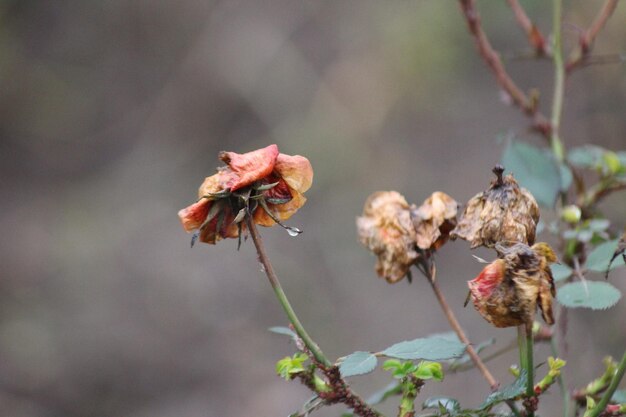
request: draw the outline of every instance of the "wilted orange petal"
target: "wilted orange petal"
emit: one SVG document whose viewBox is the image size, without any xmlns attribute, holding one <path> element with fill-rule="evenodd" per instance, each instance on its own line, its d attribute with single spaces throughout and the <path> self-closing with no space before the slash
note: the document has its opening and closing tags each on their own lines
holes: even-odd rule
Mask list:
<svg viewBox="0 0 626 417">
<path fill-rule="evenodd" d="M 189 232 L 200 227 L 207 217 L 210 205 L 210 201 L 206 199 L 201 199 L 201 200 L 179 211 L 178 215 L 182 223 L 184 229 Z"/>
<path fill-rule="evenodd" d="M 243 154 L 239 154 L 234 152 L 223 152 L 219 154 L 220 159 L 228 165 L 219 174 L 221 188 L 233 191 L 249 185 L 268 176 L 273 170 L 279 153 L 277 145 L 274 144 L 264 148 Z"/>
<path fill-rule="evenodd" d="M 220 174 L 216 174 L 206 178 L 202 184 L 199 188 L 198 193 L 198 197 L 202 197 L 211 194 L 219 192 L 223 190 L 220 186 Z"/>
<path fill-rule="evenodd" d="M 268 207 L 277 218 L 282 221 L 289 219 L 300 208 L 306 203 L 306 197 L 295 190 L 291 190 L 292 199 L 288 202 L 283 204 L 267 204 Z M 267 214 L 263 208 L 259 206 L 255 211 L 253 215 L 254 223 L 259 225 L 268 227 L 276 224 L 274 220 Z"/>
<path fill-rule="evenodd" d="M 313 178 L 313 172 L 312 167 L 308 159 L 299 155 L 290 156 L 282 153 L 278 155 L 274 169 L 287 183 L 291 188 L 301 193 L 306 192 L 311 187 Z"/>
</svg>

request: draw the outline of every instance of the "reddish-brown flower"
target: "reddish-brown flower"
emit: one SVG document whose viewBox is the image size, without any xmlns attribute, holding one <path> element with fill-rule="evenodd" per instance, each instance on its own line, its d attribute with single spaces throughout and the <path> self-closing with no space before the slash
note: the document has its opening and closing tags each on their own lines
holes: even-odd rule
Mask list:
<svg viewBox="0 0 626 417">
<path fill-rule="evenodd" d="M 544 321 L 548 324 L 553 324 L 552 303 L 555 291 L 552 275 L 549 264 L 556 262 L 556 256 L 547 243 L 540 242 L 530 247 L 524 244 L 519 243 L 509 247 L 497 247 L 500 257 L 485 267 L 475 279 L 467 282 L 475 308 L 487 321 L 498 327 L 505 327 L 516 326 L 524 324 L 528 326 L 532 325 L 537 307 L 541 310 Z"/>
<path fill-rule="evenodd" d="M 410 207 L 402 195 L 394 191 L 377 192 L 369 196 L 365 204 L 362 216 L 357 218 L 357 227 L 360 241 L 377 256 L 376 270 L 379 276 L 384 278 L 390 283 L 398 282 L 408 274 L 410 268 L 419 256 L 415 245 L 416 234 L 411 220 Z"/>
<path fill-rule="evenodd" d="M 313 171 L 307 158 L 298 155 L 292 156 L 279 153 L 277 145 L 271 146 L 243 154 L 232 152 L 221 152 L 219 158 L 227 165 L 219 168 L 217 173 L 205 179 L 198 192 L 199 201 L 179 211 L 178 215 L 186 231 L 199 233 L 199 240 L 206 243 L 213 244 L 222 239 L 238 237 L 246 226 L 241 220 L 250 212 L 255 223 L 264 226 L 271 226 L 290 217 L 305 203 L 306 199 L 303 194 L 312 185 Z"/>
</svg>

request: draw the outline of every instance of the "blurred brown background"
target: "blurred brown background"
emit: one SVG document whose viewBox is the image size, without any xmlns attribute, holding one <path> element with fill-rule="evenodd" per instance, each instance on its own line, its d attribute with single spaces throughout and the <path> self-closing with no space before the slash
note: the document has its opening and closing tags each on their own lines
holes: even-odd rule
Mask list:
<svg viewBox="0 0 626 417">
<path fill-rule="evenodd" d="M 16 417 L 63 416 L 189 417 L 204 416 L 287 416 L 311 396 L 297 383 L 287 383 L 274 375 L 274 362 L 294 350 L 286 338 L 268 333 L 267 327 L 287 324 L 248 242 L 238 254 L 235 240 L 189 248 L 190 236 L 182 231 L 175 212 L 193 201 L 200 182 L 215 169 L 219 150 L 244 152 L 276 142 L 284 153 L 307 155 L 316 171 L 307 205 L 288 222 L 306 231 L 294 239 L 278 228 L 263 230 L 272 260 L 304 323 L 329 356 L 335 358 L 357 350 L 379 350 L 395 342 L 449 329 L 425 281 L 390 286 L 375 277 L 374 260 L 357 242 L 354 222 L 366 197 L 375 190 L 396 189 L 418 204 L 434 190 L 446 191 L 462 203 L 486 186 L 504 145 L 498 138 L 512 133 L 539 145 L 543 142 L 526 134 L 526 119 L 501 103 L 495 83 L 476 53 L 455 1 L 432 0 L 218 1 L 203 0 L 67 1 L 4 0 L 0 2 L 0 228 L 2 235 L 0 294 L 0 415 Z M 615 149 L 626 149 L 626 72 L 623 64 L 586 68 L 568 79 L 563 135 L 568 146 L 590 142 Z M 626 301 L 608 312 L 571 311 L 567 378 L 583 384 L 600 372 L 604 354 L 620 355 L 626 340 L 623 321 Z M 540 87 L 543 109 L 549 109 L 552 80 L 551 63 L 513 59 L 529 50 L 504 1 L 479 1 L 486 29 L 506 57 L 509 69 L 524 88 Z M 476 343 L 494 336 L 501 347 L 514 337 L 514 329 L 493 329 L 470 307 L 463 309 L 466 284 L 481 268 L 462 241 L 447 245 L 439 256 L 439 280 L 460 320 Z M 421 399 L 434 393 L 457 396 L 465 406 L 476 406 L 488 392 L 488 386 L 474 370 L 426 386 Z M 626 51 L 626 4 L 621 5 L 595 46 L 598 54 Z M 566 1 L 566 45 L 575 46 L 577 29 L 590 23 L 601 1 Z M 608 198 L 602 207 L 618 229 L 625 224 L 626 196 Z M 544 32 L 549 32 L 551 10 L 542 0 L 523 2 Z M 363 396 L 388 383 L 389 376 L 381 372 L 352 380 Z M 517 360 L 513 351 L 490 364 L 499 380 L 511 381 L 506 368 Z M 559 397 L 555 388 L 545 401 L 547 414 L 555 415 Z M 624 270 L 613 274 L 612 282 L 626 291 Z M 341 407 L 320 411 L 319 416 L 339 416 Z M 544 345 L 535 354 L 540 363 L 550 352 Z M 381 408 L 394 415 L 395 401 Z"/>
</svg>

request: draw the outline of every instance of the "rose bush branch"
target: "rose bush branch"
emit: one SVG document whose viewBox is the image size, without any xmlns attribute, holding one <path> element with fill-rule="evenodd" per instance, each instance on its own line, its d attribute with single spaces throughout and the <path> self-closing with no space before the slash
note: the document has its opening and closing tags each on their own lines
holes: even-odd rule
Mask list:
<svg viewBox="0 0 626 417">
<path fill-rule="evenodd" d="M 541 32 L 528 16 L 524 9 L 520 4 L 518 0 L 507 0 L 510 7 L 514 13 L 516 19 L 526 35 L 529 42 L 533 47 L 537 56 L 542 56 L 547 54 L 547 50 L 545 38 Z"/>
<path fill-rule="evenodd" d="M 566 73 L 569 74 L 586 63 L 589 59 L 593 44 L 596 38 L 605 26 L 608 21 L 613 14 L 617 7 L 619 0 L 606 0 L 590 26 L 581 33 L 579 40 L 579 48 L 572 54 L 567 63 L 565 69 Z"/>
<path fill-rule="evenodd" d="M 532 128 L 548 140 L 550 140 L 551 135 L 551 128 L 550 121 L 542 114 L 538 110 L 536 100 L 532 99 L 518 87 L 506 70 L 498 53 L 493 47 L 482 27 L 479 14 L 474 0 L 458 0 L 470 32 L 474 38 L 481 57 L 485 60 L 495 77 L 498 84 L 511 99 L 512 103 L 517 107 L 521 109 L 524 114 L 533 120 Z"/>
</svg>

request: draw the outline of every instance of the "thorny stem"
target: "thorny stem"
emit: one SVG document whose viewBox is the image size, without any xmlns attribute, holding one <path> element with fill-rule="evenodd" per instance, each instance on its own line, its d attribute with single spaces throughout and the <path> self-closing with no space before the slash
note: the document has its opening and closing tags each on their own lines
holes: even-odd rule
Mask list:
<svg viewBox="0 0 626 417">
<path fill-rule="evenodd" d="M 433 263 L 427 278 L 445 315 L 448 320 L 450 325 L 459 338 L 462 343 L 466 345 L 466 350 L 468 354 L 485 379 L 489 384 L 491 389 L 495 391 L 500 385 L 498 381 L 492 375 L 476 352 L 446 300 L 438 285 L 436 278 L 436 268 Z"/>
<path fill-rule="evenodd" d="M 574 56 L 567 64 L 566 69 L 567 74 L 571 73 L 576 68 L 584 64 L 589 57 L 594 40 L 598 35 L 614 12 L 618 4 L 618 0 L 606 0 L 598 14 L 588 29 L 581 34 L 579 42 L 579 49 Z"/>
<path fill-rule="evenodd" d="M 596 417 L 600 415 L 605 409 L 611 399 L 626 371 L 626 352 L 625 352 L 611 381 L 607 389 L 600 400 L 597 404 L 589 413 L 585 414 L 585 417 Z"/>
<path fill-rule="evenodd" d="M 558 162 L 563 162 L 564 158 L 564 150 L 559 134 L 563 103 L 565 74 L 562 49 L 561 32 L 562 34 L 562 0 L 553 0 L 553 53 L 552 53 L 555 71 L 555 81 L 552 105 L 551 122 L 551 129 L 550 144 L 554 155 Z"/>
<path fill-rule="evenodd" d="M 288 318 L 294 329 L 316 360 L 325 366 L 329 367 L 332 365 L 315 342 L 311 338 L 303 327 L 285 294 L 265 250 L 264 244 L 256 227 L 250 216 L 246 216 L 246 222 L 260 261 L 280 304 L 283 308 Z"/>
<path fill-rule="evenodd" d="M 550 132 L 551 128 L 550 123 L 544 115 L 537 111 L 537 103 L 529 98 L 517 85 L 510 76 L 506 70 L 499 55 L 494 49 L 482 28 L 480 21 L 480 17 L 476 8 L 475 0 L 458 0 L 470 32 L 474 38 L 480 54 L 486 62 L 494 74 L 498 84 L 510 97 L 513 104 L 522 110 L 522 112 L 533 119 L 533 129 L 537 131 L 549 140 L 551 136 Z"/>
<path fill-rule="evenodd" d="M 513 11 L 516 18 L 519 24 L 525 32 L 530 43 L 535 50 L 537 55 L 546 55 L 546 45 L 544 37 L 539 30 L 530 19 L 523 8 L 517 0 L 508 0 L 509 5 Z"/>
</svg>

